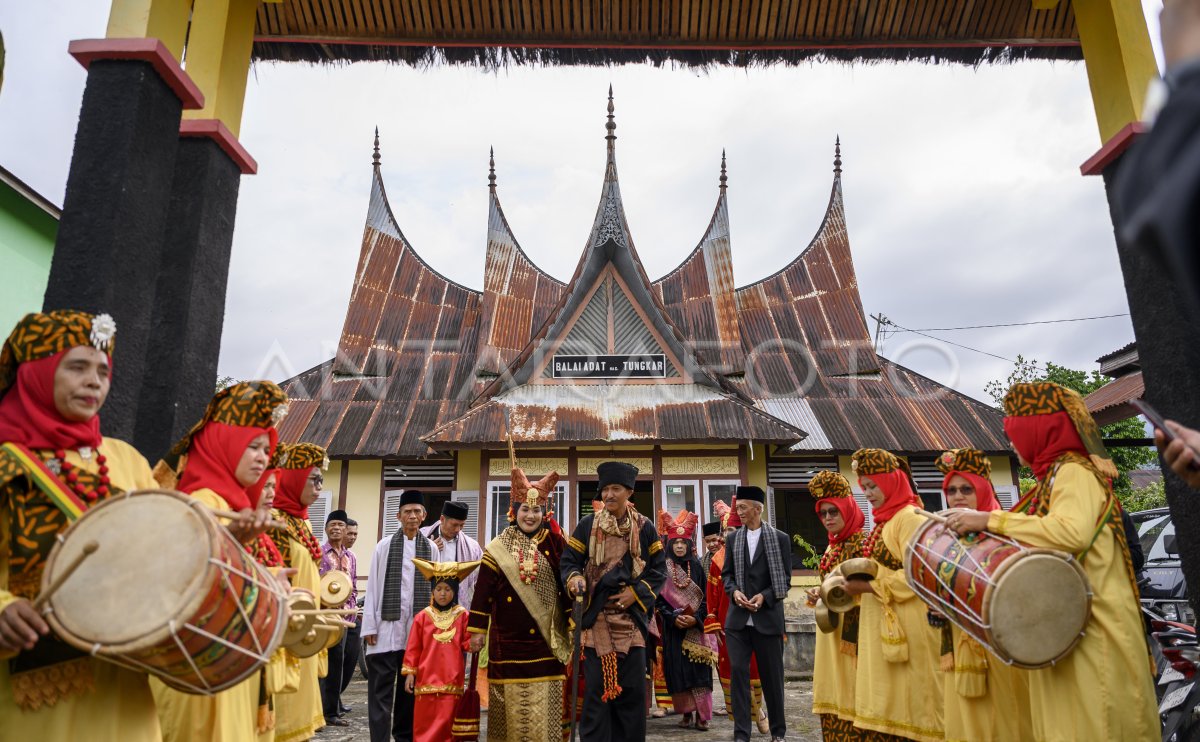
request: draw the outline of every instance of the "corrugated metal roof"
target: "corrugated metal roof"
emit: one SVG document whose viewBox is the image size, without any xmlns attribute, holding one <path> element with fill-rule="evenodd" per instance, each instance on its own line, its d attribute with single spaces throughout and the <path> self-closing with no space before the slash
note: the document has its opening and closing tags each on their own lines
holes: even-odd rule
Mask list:
<svg viewBox="0 0 1200 742">
<path fill-rule="evenodd" d="M 1138 414 L 1128 403 L 1136 399 L 1141 399 L 1146 391 L 1142 371 L 1135 372 L 1118 378 L 1089 394 L 1084 399 L 1086 405 L 1100 426 L 1126 419 Z"/>
<path fill-rule="evenodd" d="M 451 282 L 424 263 L 403 236 L 389 207 L 377 167 L 355 281 L 336 358 L 284 383 L 294 405 L 283 425 L 283 437 L 322 443 L 334 457 L 424 456 L 431 452 L 423 439 L 443 449 L 502 441 L 506 414 L 529 442 L 756 440 L 783 443 L 808 451 L 850 451 L 867 445 L 908 453 L 931 453 L 967 445 L 996 453 L 1008 452 L 1000 412 L 874 354 L 863 315 L 845 222 L 839 159 L 826 216 L 808 247 L 776 274 L 741 289 L 732 289 L 732 261 L 724 193 L 702 243 L 680 267 L 652 286 L 634 249 L 623 212 L 611 142 L 603 193 L 587 247 L 569 284 L 563 285 L 535 267 L 519 248 L 493 194 L 484 293 Z M 609 264 L 622 278 L 638 306 L 696 384 L 542 386 L 532 375 L 535 357 L 560 336 L 585 293 Z M 744 375 L 729 378 L 698 358 L 730 339 L 737 339 Z M 570 405 L 550 398 L 565 388 L 576 396 Z M 579 396 L 579 388 L 601 395 L 594 399 Z M 502 372 L 480 380 L 480 370 Z"/>
<path fill-rule="evenodd" d="M 463 445 L 502 444 L 506 430 L 523 444 L 540 443 L 561 445 L 629 441 L 703 442 L 716 440 L 791 443 L 803 438 L 806 433 L 744 403 L 697 384 L 606 384 L 525 385 L 500 395 L 434 430 L 423 439 L 432 446 L 451 449 Z"/>
<path fill-rule="evenodd" d="M 800 398 L 784 398 L 764 399 L 756 401 L 755 406 L 773 416 L 807 432 L 809 437 L 791 447 L 791 451 L 829 451 L 833 446 L 816 414 L 807 400 Z"/>
</svg>

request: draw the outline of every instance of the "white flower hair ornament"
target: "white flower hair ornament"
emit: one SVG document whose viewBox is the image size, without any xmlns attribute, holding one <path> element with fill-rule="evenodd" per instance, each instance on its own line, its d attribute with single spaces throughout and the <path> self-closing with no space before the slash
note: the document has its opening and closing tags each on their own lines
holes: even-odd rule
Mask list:
<svg viewBox="0 0 1200 742">
<path fill-rule="evenodd" d="M 95 316 L 92 320 L 89 338 L 93 347 L 102 352 L 109 353 L 116 330 L 116 323 L 112 316 L 106 312 Z"/>
</svg>

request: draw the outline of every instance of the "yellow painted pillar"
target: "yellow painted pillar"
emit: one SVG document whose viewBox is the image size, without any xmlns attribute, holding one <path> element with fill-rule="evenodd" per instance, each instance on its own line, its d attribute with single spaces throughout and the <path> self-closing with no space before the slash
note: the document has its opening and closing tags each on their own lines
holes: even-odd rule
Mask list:
<svg viewBox="0 0 1200 742">
<path fill-rule="evenodd" d="M 1140 120 L 1148 85 L 1158 72 L 1140 0 L 1082 0 L 1072 3 L 1085 60 L 1101 141 L 1106 144 L 1126 126 Z"/>
<path fill-rule="evenodd" d="M 361 582 L 369 573 L 371 557 L 382 530 L 380 520 L 382 507 L 381 500 L 381 488 L 383 472 L 381 460 L 345 460 L 343 465 L 348 466 L 346 507 L 347 515 L 359 523 L 359 537 L 352 548 L 357 560 L 357 571 Z"/>
<path fill-rule="evenodd" d="M 204 109 L 184 112 L 185 119 L 217 119 L 236 137 L 239 133 L 252 48 L 258 0 L 195 0 L 187 46 L 186 71 L 200 88 L 205 97 Z"/>
<path fill-rule="evenodd" d="M 193 0 L 113 0 L 106 32 L 106 38 L 158 38 L 177 60 L 182 60 L 192 8 Z"/>
</svg>

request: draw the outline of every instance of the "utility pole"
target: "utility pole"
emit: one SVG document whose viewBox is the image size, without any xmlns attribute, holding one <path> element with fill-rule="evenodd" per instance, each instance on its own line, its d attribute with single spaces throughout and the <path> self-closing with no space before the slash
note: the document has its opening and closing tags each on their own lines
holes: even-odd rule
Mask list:
<svg viewBox="0 0 1200 742">
<path fill-rule="evenodd" d="M 880 312 L 879 314 L 870 316 L 870 318 L 876 322 L 874 345 L 874 350 L 877 355 L 880 351 L 881 337 L 883 331 L 883 327 L 891 324 L 890 320 Z"/>
</svg>

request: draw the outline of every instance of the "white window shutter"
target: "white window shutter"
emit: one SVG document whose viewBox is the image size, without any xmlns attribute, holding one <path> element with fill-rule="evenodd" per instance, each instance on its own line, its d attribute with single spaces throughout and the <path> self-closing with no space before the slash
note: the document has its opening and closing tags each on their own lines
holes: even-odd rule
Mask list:
<svg viewBox="0 0 1200 742">
<path fill-rule="evenodd" d="M 477 539 L 479 533 L 478 529 L 480 505 L 481 506 L 479 492 L 474 490 L 466 491 L 455 491 L 451 493 L 451 500 L 454 502 L 460 502 L 464 504 L 468 507 L 468 516 L 465 522 L 463 529 L 472 539 Z"/>
<path fill-rule="evenodd" d="M 317 498 L 308 508 L 308 518 L 314 535 L 320 544 L 325 540 L 324 530 L 327 517 L 329 512 L 334 508 L 331 507 L 332 495 L 332 490 L 323 490 Z"/>
<path fill-rule="evenodd" d="M 766 490 L 766 519 L 769 525 L 775 528 L 775 509 L 774 505 L 775 497 L 775 491 L 774 487 L 769 485 Z"/>
<path fill-rule="evenodd" d="M 399 523 L 398 519 L 399 505 L 400 500 L 403 490 L 391 490 L 385 492 L 383 513 L 382 520 L 382 539 L 392 535 L 399 530 Z"/>
<path fill-rule="evenodd" d="M 997 497 L 1002 509 L 1010 511 L 1019 499 L 1019 488 L 1015 485 L 1008 485 L 1006 486 L 994 486 Z"/>
<path fill-rule="evenodd" d="M 864 514 L 865 518 L 864 525 L 864 531 L 869 532 L 873 529 L 874 524 L 872 514 L 872 510 L 869 502 L 864 493 L 860 491 L 854 491 L 853 496 L 860 509 Z"/>
</svg>

